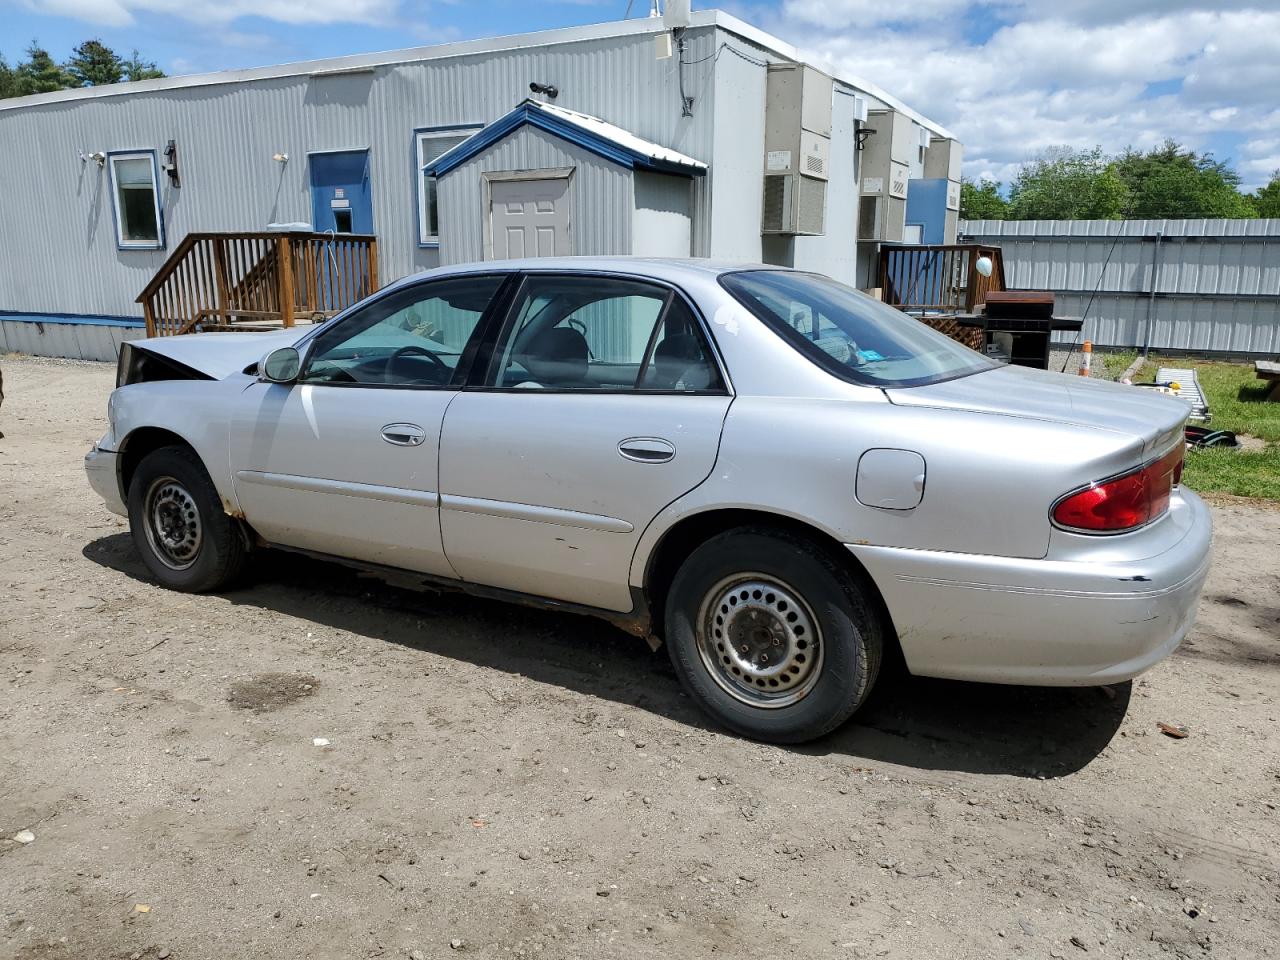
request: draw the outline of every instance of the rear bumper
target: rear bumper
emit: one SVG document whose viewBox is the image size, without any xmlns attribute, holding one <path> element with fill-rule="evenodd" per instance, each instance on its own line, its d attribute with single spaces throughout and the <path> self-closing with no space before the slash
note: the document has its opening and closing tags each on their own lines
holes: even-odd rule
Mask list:
<svg viewBox="0 0 1280 960">
<path fill-rule="evenodd" d="M 1191 627 L 1210 561 L 1212 531 L 1209 510 L 1197 495 L 1184 489 L 1176 494 L 1166 521 L 1184 531 L 1181 537 L 1152 557 L 1130 560 L 1031 560 L 857 545 L 848 545 L 879 586 L 894 622 L 909 669 L 919 675 L 1014 684 L 1078 686 L 1106 684 L 1131 679 L 1173 652 Z"/>
<path fill-rule="evenodd" d="M 101 497 L 109 510 L 121 516 L 127 516 L 127 507 L 123 501 L 120 491 L 118 468 L 118 453 L 100 448 L 95 445 L 85 457 L 85 469 L 90 487 Z"/>
</svg>

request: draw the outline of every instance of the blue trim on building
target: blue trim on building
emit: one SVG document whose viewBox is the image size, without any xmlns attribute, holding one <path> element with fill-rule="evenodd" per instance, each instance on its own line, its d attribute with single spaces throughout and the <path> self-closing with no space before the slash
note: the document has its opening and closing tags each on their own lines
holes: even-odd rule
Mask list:
<svg viewBox="0 0 1280 960">
<path fill-rule="evenodd" d="M 161 199 L 160 188 L 158 152 L 152 149 L 106 151 L 105 161 L 111 192 L 111 205 L 117 250 L 125 251 L 141 251 L 162 250 L 167 249 L 164 216 L 164 206 Z M 150 155 L 154 203 L 157 217 L 157 230 L 158 238 L 156 243 L 122 242 L 118 210 L 119 194 L 115 180 L 115 170 L 110 158 L 114 156 L 139 156 Z"/>
<path fill-rule="evenodd" d="M 0 321 L 6 321 L 53 324 L 107 326 L 135 328 L 145 328 L 145 320 L 139 318 L 110 316 L 68 314 L 43 314 L 0 310 Z"/>
<path fill-rule="evenodd" d="M 606 159 L 630 169 L 638 169 L 689 176 L 703 176 L 706 170 L 651 157 L 540 109 L 535 102 L 525 101 L 510 112 L 481 130 L 466 141 L 423 167 L 423 174 L 441 177 L 481 153 L 500 140 L 527 124 L 550 133 Z"/>
</svg>

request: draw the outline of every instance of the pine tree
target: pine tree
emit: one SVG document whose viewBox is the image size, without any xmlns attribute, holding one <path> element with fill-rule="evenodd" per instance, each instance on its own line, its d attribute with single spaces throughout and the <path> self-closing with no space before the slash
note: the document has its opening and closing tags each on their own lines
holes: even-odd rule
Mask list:
<svg viewBox="0 0 1280 960">
<path fill-rule="evenodd" d="M 82 43 L 74 49 L 72 56 L 66 63 L 66 69 L 75 79 L 78 86 L 97 86 L 118 83 L 123 79 L 125 71 L 121 58 L 112 50 L 97 39 L 91 39 Z"/>
<path fill-rule="evenodd" d="M 161 78 L 167 75 L 159 69 L 153 61 L 143 61 L 135 48 L 129 58 L 123 61 L 123 66 L 125 77 L 128 81 L 135 81 Z"/>
</svg>

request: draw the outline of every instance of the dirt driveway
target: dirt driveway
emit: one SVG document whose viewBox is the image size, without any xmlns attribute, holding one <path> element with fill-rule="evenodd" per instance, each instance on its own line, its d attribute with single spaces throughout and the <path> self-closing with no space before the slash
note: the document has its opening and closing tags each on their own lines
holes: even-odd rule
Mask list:
<svg viewBox="0 0 1280 960">
<path fill-rule="evenodd" d="M 1180 653 L 1137 682 L 1105 691 L 1015 689 L 897 678 L 846 728 L 805 750 L 744 742 L 709 726 L 680 691 L 665 656 L 601 623 L 458 597 L 401 592 L 334 566 L 274 554 L 261 559 L 255 584 L 226 596 L 188 597 L 157 589 L 144 576 L 122 522 L 105 512 L 84 483 L 80 457 L 100 432 L 113 370 L 101 365 L 6 360 L 0 472 L 0 956 L 28 959 L 425 957 L 725 958 L 1278 957 L 1280 940 L 1280 511 L 1237 505 L 1217 507 L 1216 562 L 1194 632 Z M 1188 724 L 1186 740 L 1161 735 L 1158 720 Z"/>
</svg>

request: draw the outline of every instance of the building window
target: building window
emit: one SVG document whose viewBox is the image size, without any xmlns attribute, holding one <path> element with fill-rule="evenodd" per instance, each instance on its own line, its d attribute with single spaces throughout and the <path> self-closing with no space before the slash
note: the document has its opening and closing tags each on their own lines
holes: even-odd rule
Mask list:
<svg viewBox="0 0 1280 960">
<path fill-rule="evenodd" d="M 156 159 L 153 151 L 109 154 L 118 245 L 121 249 L 158 249 L 164 246 L 163 227 L 157 178 Z"/>
<path fill-rule="evenodd" d="M 439 223 L 436 179 L 421 172 L 424 166 L 467 139 L 479 129 L 479 125 L 470 126 L 422 129 L 415 131 L 416 176 L 418 187 L 418 206 L 419 246 L 436 246 L 439 242 Z"/>
</svg>

